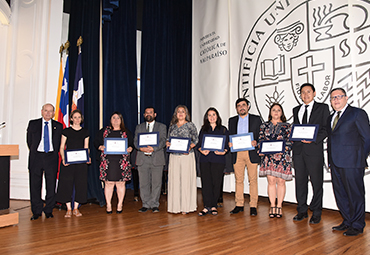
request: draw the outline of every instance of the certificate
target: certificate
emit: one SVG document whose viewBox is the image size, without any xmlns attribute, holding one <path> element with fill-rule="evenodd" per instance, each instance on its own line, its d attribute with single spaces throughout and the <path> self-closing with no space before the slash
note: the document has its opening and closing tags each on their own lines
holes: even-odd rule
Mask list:
<svg viewBox="0 0 370 255">
<path fill-rule="evenodd" d="M 266 154 L 283 153 L 285 150 L 285 141 L 283 140 L 265 140 L 267 141 L 262 141 L 260 144 L 260 153 L 262 154 Z"/>
<path fill-rule="evenodd" d="M 223 152 L 224 150 L 225 143 L 226 137 L 225 135 L 211 135 L 205 134 L 203 137 L 202 143 L 201 150 L 218 151 Z"/>
<path fill-rule="evenodd" d="M 104 154 L 128 154 L 127 151 L 127 138 L 105 138 L 104 140 L 104 144 L 105 148 L 104 150 Z"/>
<path fill-rule="evenodd" d="M 292 126 L 292 132 L 291 130 L 290 140 L 293 141 L 303 141 L 301 140 L 311 141 L 315 142 L 316 140 L 319 127 L 319 125 L 317 124 L 306 124 L 302 125 L 300 124 L 296 124 Z"/>
<path fill-rule="evenodd" d="M 144 133 L 139 133 L 138 136 L 138 145 L 140 148 L 143 147 L 151 146 L 154 147 L 159 146 L 159 132 L 148 132 Z"/>
<path fill-rule="evenodd" d="M 256 148 L 254 147 L 253 147 L 251 143 L 254 139 L 253 138 L 253 133 L 246 133 L 244 134 L 230 135 L 230 141 L 233 145 L 230 149 L 231 152 L 244 151 L 250 150 L 254 150 Z"/>
<path fill-rule="evenodd" d="M 172 144 L 168 147 L 167 148 L 167 152 L 178 153 L 189 153 L 190 144 L 191 140 L 190 138 L 174 137 L 170 137 L 169 142 Z"/>
<path fill-rule="evenodd" d="M 72 164 L 85 163 L 89 162 L 89 156 L 88 149 L 77 149 L 75 150 L 65 150 L 65 163 L 68 164 Z"/>
</svg>

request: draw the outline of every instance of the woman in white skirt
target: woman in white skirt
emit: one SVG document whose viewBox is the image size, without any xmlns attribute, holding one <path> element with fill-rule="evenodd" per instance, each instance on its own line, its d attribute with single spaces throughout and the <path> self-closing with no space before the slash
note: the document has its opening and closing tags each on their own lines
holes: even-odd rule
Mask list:
<svg viewBox="0 0 370 255">
<path fill-rule="evenodd" d="M 179 213 L 186 214 L 197 210 L 197 197 L 196 174 L 196 167 L 195 158 L 193 150 L 198 141 L 198 135 L 196 127 L 190 120 L 190 115 L 186 106 L 182 105 L 178 105 L 175 109 L 168 132 L 167 147 L 171 145 L 169 141 L 170 137 L 190 138 L 191 139 L 189 151 L 186 153 L 171 153 L 169 158 L 168 175 L 168 212 L 173 213 Z"/>
</svg>

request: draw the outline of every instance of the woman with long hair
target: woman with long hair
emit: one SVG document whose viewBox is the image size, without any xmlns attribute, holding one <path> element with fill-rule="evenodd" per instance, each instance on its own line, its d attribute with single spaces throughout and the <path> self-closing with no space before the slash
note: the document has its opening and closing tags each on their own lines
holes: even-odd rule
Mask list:
<svg viewBox="0 0 370 255">
<path fill-rule="evenodd" d="M 262 141 L 271 140 L 285 140 L 285 147 L 283 153 L 265 154 L 260 152 L 261 162 L 259 176 L 262 177 L 267 176 L 268 182 L 268 192 L 270 203 L 270 208 L 269 217 L 272 218 L 276 217 L 281 219 L 282 215 L 282 205 L 286 191 L 285 181 L 292 180 L 292 172 L 291 168 L 292 160 L 290 153 L 291 149 L 291 145 L 289 138 L 291 129 L 290 124 L 286 123 L 286 118 L 282 106 L 277 103 L 273 103 L 270 108 L 268 119 L 268 121 L 262 124 L 260 130 L 258 144 L 259 148 Z"/>
<path fill-rule="evenodd" d="M 223 173 L 225 166 L 225 155 L 229 148 L 228 146 L 229 138 L 229 133 L 226 127 L 222 126 L 222 121 L 217 109 L 210 107 L 206 112 L 203 119 L 203 124 L 199 136 L 199 142 L 196 147 L 201 153 L 199 161 L 200 161 L 200 168 L 204 209 L 197 215 L 202 216 L 209 214 L 216 215 L 218 214 L 217 207 L 217 203 L 220 196 L 221 188 L 223 180 Z M 205 135 L 215 135 L 219 136 L 222 135 L 226 136 L 224 148 L 219 151 L 202 150 L 201 145 Z"/>
<path fill-rule="evenodd" d="M 190 138 L 191 140 L 189 152 L 185 153 L 171 153 L 169 158 L 168 175 L 168 212 L 173 213 L 180 213 L 185 214 L 196 211 L 197 207 L 197 198 L 196 175 L 195 157 L 193 150 L 198 141 L 198 136 L 196 126 L 190 120 L 190 115 L 187 107 L 183 105 L 179 105 L 175 109 L 168 132 L 168 139 L 166 143 L 167 148 L 171 145 L 169 141 L 170 137 L 175 137 Z"/>
<path fill-rule="evenodd" d="M 94 146 L 101 152 L 100 157 L 100 180 L 104 182 L 104 190 L 106 202 L 106 210 L 107 214 L 112 214 L 112 204 L 111 202 L 113 194 L 114 188 L 116 186 L 118 201 L 116 214 L 122 213 L 125 194 L 126 189 L 125 185 L 127 181 L 131 180 L 131 171 L 130 156 L 133 146 L 133 136 L 129 129 L 125 126 L 122 114 L 118 112 L 113 112 L 110 118 L 110 125 L 104 128 L 99 131 L 94 142 Z M 108 155 L 104 153 L 105 146 L 104 145 L 104 138 L 128 138 L 128 143 L 127 154 Z"/>
</svg>

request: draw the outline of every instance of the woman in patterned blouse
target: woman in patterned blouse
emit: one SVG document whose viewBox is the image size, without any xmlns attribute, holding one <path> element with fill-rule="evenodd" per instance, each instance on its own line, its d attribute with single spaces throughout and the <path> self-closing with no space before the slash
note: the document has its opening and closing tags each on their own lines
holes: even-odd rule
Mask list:
<svg viewBox="0 0 370 255">
<path fill-rule="evenodd" d="M 197 197 L 196 174 L 195 158 L 193 150 L 198 141 L 198 135 L 196 127 L 190 120 L 190 115 L 187 107 L 183 105 L 179 105 L 175 109 L 168 132 L 167 148 L 171 145 L 169 141 L 170 137 L 175 137 L 190 138 L 191 140 L 189 151 L 188 153 L 171 153 L 169 158 L 168 175 L 168 212 L 173 213 L 179 213 L 186 214 L 197 210 Z"/>
<path fill-rule="evenodd" d="M 271 206 L 269 215 L 270 219 L 275 217 L 280 218 L 282 217 L 282 205 L 285 195 L 286 190 L 285 181 L 288 180 L 292 180 L 292 173 L 291 166 L 292 160 L 290 155 L 291 147 L 291 143 L 289 142 L 290 130 L 290 124 L 286 123 L 286 118 L 284 114 L 282 106 L 278 102 L 271 105 L 269 113 L 268 122 L 263 123 L 260 128 L 258 147 L 260 148 L 261 141 L 272 140 L 285 140 L 285 147 L 283 153 L 265 154 L 260 153 L 261 158 L 261 162 L 259 176 L 267 176 L 268 182 L 268 193 Z M 277 205 L 276 202 L 276 196 L 277 198 Z"/>
<path fill-rule="evenodd" d="M 122 213 L 123 202 L 126 190 L 125 185 L 127 181 L 131 180 L 131 174 L 130 153 L 133 147 L 133 137 L 131 132 L 125 127 L 122 114 L 118 112 L 114 112 L 111 116 L 110 121 L 110 125 L 104 128 L 99 131 L 94 142 L 95 147 L 101 152 L 100 159 L 100 180 L 105 182 L 105 186 L 104 190 L 106 202 L 106 210 L 107 214 L 112 214 L 112 206 L 111 202 L 114 188 L 116 185 L 118 199 L 117 210 L 117 214 Z M 104 153 L 105 146 L 104 145 L 104 138 L 128 138 L 128 146 L 127 150 L 128 154 L 119 154 L 115 155 L 111 154 L 108 155 Z"/>
</svg>

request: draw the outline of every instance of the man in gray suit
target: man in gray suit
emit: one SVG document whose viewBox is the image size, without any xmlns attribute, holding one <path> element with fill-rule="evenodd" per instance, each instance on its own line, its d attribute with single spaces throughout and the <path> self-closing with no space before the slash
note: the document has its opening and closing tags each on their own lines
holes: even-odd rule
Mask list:
<svg viewBox="0 0 370 255">
<path fill-rule="evenodd" d="M 159 199 L 161 191 L 163 168 L 165 164 L 165 156 L 164 151 L 166 139 L 166 125 L 155 121 L 156 115 L 154 107 L 146 107 L 143 116 L 146 121 L 136 126 L 134 142 L 137 151 L 136 164 L 138 167 L 140 190 L 140 194 L 142 202 L 142 207 L 138 212 L 147 212 L 150 208 L 154 212 L 159 212 Z M 146 133 L 149 132 L 159 132 L 158 141 L 158 146 L 153 146 L 139 147 L 139 133 Z"/>
</svg>

